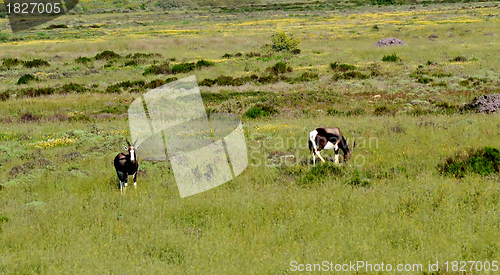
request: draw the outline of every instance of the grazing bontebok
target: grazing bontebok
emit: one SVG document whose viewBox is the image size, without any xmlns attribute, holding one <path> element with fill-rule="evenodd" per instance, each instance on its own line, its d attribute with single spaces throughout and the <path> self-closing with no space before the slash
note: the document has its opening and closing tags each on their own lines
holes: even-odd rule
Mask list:
<svg viewBox="0 0 500 275">
<path fill-rule="evenodd" d="M 313 164 L 317 163 L 316 162 L 316 154 L 322 162 L 326 162 L 323 158 L 320 153 L 321 150 L 334 149 L 335 151 L 335 163 L 339 163 L 339 157 L 338 152 L 340 148 L 344 154 L 344 162 L 348 161 L 355 146 L 355 141 L 351 150 L 350 151 L 348 147 L 347 142 L 343 136 L 340 129 L 337 127 L 325 127 L 323 128 L 318 128 L 310 132 L 309 137 L 309 148 L 313 154 Z"/>
<path fill-rule="evenodd" d="M 124 188 L 128 186 L 127 181 L 129 175 L 133 175 L 134 185 L 134 189 L 136 186 L 138 163 L 136 152 L 137 149 L 139 149 L 139 146 L 135 147 L 137 139 L 132 146 L 127 140 L 128 146 L 123 147 L 129 152 L 125 153 L 120 153 L 116 156 L 114 160 L 114 164 L 118 177 L 120 181 L 120 189 L 123 194 Z"/>
</svg>

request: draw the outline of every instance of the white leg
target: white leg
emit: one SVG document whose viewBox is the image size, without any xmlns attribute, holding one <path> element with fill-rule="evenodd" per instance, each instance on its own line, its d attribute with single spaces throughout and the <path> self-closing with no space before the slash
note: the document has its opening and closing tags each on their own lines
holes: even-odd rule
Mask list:
<svg viewBox="0 0 500 275">
<path fill-rule="evenodd" d="M 339 164 L 339 155 L 337 154 L 335 154 L 335 163 L 338 164 Z"/>
<path fill-rule="evenodd" d="M 120 188 L 121 194 L 123 194 L 124 188 L 124 186 L 122 185 L 124 185 L 122 181 L 120 181 Z"/>
<path fill-rule="evenodd" d="M 321 155 L 320 155 L 319 151 L 316 151 L 317 156 L 318 156 L 324 164 L 325 161 Z"/>
<path fill-rule="evenodd" d="M 314 153 L 313 154 L 313 165 L 317 164 L 316 163 L 316 159 L 315 161 L 316 157 Z"/>
<path fill-rule="evenodd" d="M 133 174 L 134 184 L 134 188 L 136 188 L 136 176 L 137 172 Z"/>
</svg>

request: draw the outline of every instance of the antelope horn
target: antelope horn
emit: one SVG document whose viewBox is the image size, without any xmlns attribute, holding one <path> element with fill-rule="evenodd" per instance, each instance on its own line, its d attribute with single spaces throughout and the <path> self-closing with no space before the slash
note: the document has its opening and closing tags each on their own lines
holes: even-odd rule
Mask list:
<svg viewBox="0 0 500 275">
<path fill-rule="evenodd" d="M 134 148 L 135 147 L 138 140 L 138 137 L 133 144 Z"/>
<path fill-rule="evenodd" d="M 127 143 L 129 147 L 131 146 L 128 140 L 126 140 Z"/>
<path fill-rule="evenodd" d="M 352 149 L 351 147 L 350 153 L 352 153 L 354 149 L 356 144 L 354 140 L 353 145 Z"/>
</svg>

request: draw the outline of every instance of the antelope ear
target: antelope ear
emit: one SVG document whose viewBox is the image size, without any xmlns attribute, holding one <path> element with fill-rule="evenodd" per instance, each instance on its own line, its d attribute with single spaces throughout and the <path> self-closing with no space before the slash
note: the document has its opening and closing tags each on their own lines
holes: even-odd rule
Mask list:
<svg viewBox="0 0 500 275">
<path fill-rule="evenodd" d="M 125 150 L 127 150 L 128 152 L 129 147 L 125 146 L 123 146 Z"/>
<path fill-rule="evenodd" d="M 137 150 L 139 149 L 141 145 L 138 145 L 138 146 L 134 148 Z"/>
</svg>

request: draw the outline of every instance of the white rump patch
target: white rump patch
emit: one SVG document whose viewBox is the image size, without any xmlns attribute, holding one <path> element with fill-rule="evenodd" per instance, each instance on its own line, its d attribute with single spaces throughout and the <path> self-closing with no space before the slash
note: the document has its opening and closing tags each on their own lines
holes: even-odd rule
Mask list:
<svg viewBox="0 0 500 275">
<path fill-rule="evenodd" d="M 316 137 L 318 133 L 316 130 L 314 130 L 310 132 L 310 141 L 312 142 L 314 151 L 315 153 L 317 150 L 317 146 L 315 142 Z"/>
</svg>

